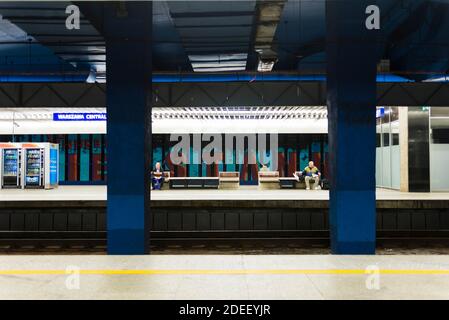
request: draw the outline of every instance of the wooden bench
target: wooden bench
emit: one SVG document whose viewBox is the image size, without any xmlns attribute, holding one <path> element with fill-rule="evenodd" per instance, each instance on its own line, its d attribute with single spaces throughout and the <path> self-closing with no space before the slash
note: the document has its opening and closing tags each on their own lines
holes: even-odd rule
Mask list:
<svg viewBox="0 0 449 320">
<path fill-rule="evenodd" d="M 279 181 L 279 172 L 277 171 L 259 171 L 258 175 L 259 179 L 259 188 L 262 189 L 278 189 L 280 188 Z"/>
<path fill-rule="evenodd" d="M 239 188 L 240 183 L 240 179 L 239 172 L 219 172 L 219 180 L 220 188 L 225 189 L 235 189 Z"/>
</svg>

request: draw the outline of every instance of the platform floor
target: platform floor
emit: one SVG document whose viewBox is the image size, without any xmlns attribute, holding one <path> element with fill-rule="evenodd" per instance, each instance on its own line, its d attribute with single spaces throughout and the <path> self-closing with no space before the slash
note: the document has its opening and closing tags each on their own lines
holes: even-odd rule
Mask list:
<svg viewBox="0 0 449 320">
<path fill-rule="evenodd" d="M 186 189 L 154 191 L 151 194 L 152 200 L 260 200 L 329 200 L 329 192 L 322 190 L 287 190 L 283 189 L 273 190 L 261 190 L 256 187 L 251 187 L 243 186 L 235 190 L 198 190 Z M 26 190 L 16 189 L 4 189 L 0 190 L 0 201 L 74 201 L 78 200 L 85 201 L 103 201 L 107 198 L 106 194 L 107 186 L 60 186 L 59 188 L 50 190 L 44 190 L 40 189 L 36 190 L 30 189 Z M 377 200 L 449 200 L 449 192 L 421 193 L 404 193 L 397 191 L 385 189 L 378 189 L 376 194 Z"/>
<path fill-rule="evenodd" d="M 384 256 L 278 255 L 262 256 L 240 255 L 227 256 L 181 255 L 172 256 L 160 255 L 150 256 L 0 256 L 0 299 L 449 299 L 449 255 L 403 256 Z M 68 270 L 78 270 L 80 276 L 69 274 Z M 377 274 L 368 274 L 366 270 L 376 270 Z"/>
</svg>

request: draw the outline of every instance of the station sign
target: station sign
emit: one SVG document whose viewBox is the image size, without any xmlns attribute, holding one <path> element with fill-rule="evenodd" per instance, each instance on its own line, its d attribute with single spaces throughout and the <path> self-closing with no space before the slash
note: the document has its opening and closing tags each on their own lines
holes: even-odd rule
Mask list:
<svg viewBox="0 0 449 320">
<path fill-rule="evenodd" d="M 384 117 L 385 113 L 385 109 L 384 107 L 380 107 L 376 109 L 376 118 L 380 118 Z"/>
<path fill-rule="evenodd" d="M 107 114 L 105 113 L 53 113 L 53 121 L 106 121 L 107 119 Z"/>
</svg>

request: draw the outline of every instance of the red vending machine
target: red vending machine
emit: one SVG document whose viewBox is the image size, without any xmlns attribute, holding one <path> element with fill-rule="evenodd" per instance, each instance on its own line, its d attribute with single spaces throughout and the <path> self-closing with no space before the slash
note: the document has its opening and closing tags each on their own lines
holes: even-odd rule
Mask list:
<svg viewBox="0 0 449 320">
<path fill-rule="evenodd" d="M 0 149 L 1 153 L 0 158 L 1 188 L 22 188 L 22 150 L 20 144 L 10 143 L 0 143 Z"/>
</svg>

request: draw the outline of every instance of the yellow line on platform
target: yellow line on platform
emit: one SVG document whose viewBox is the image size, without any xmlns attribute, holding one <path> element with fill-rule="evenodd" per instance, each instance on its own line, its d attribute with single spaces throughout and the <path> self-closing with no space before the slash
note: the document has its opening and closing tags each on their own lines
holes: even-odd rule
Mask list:
<svg viewBox="0 0 449 320">
<path fill-rule="evenodd" d="M 229 270 L 216 269 L 202 270 L 204 269 L 192 270 L 179 270 L 173 269 L 167 270 L 137 269 L 95 270 L 84 270 L 74 271 L 71 269 L 68 270 L 0 270 L 0 275 L 66 275 L 76 273 L 83 275 L 301 275 L 361 275 L 377 273 L 384 275 L 449 275 L 449 270 L 426 270 L 394 269 L 381 269 L 377 271 L 360 269 L 254 269 L 250 270 L 238 269 L 227 269 Z"/>
</svg>

